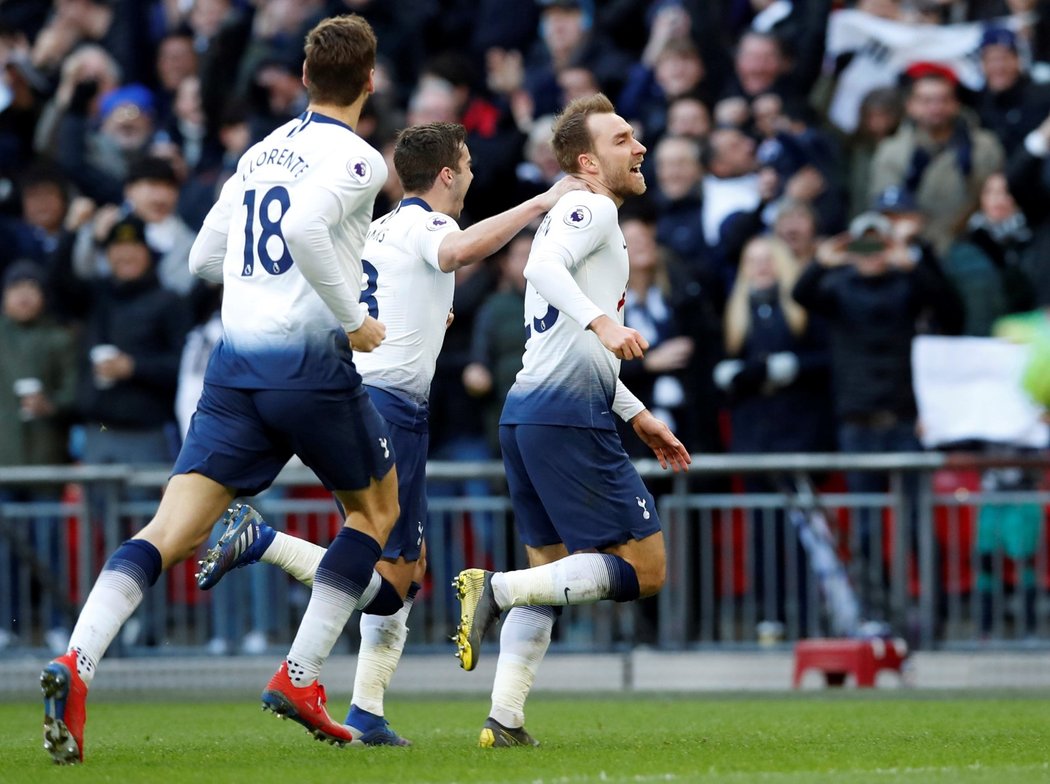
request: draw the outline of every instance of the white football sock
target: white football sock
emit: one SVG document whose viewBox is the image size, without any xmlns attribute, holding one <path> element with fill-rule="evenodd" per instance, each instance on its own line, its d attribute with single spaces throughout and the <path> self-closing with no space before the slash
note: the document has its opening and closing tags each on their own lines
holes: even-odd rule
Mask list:
<svg viewBox="0 0 1050 784">
<path fill-rule="evenodd" d="M 521 728 L 524 724 L 524 705 L 533 684 L 536 672 L 549 646 L 555 615 L 552 607 L 513 607 L 502 622 L 500 646 L 492 695 L 492 707 L 489 715 L 499 723 L 510 728 Z"/>
<path fill-rule="evenodd" d="M 140 583 L 123 571 L 104 568 L 90 592 L 73 630 L 69 643 L 69 650 L 77 650 L 77 671 L 86 685 L 91 683 L 100 660 L 123 625 L 131 616 L 142 601 L 143 591 Z"/>
<path fill-rule="evenodd" d="M 496 602 L 502 609 L 524 606 L 558 606 L 593 603 L 610 596 L 612 581 L 607 564 L 608 556 L 598 553 L 578 553 L 544 565 L 508 572 L 496 573 L 491 580 Z"/>
<path fill-rule="evenodd" d="M 315 573 L 326 551 L 323 547 L 306 540 L 276 530 L 274 538 L 260 558 L 260 561 L 276 565 L 300 582 L 308 586 L 312 586 Z"/>
<path fill-rule="evenodd" d="M 310 599 L 303 617 L 286 659 L 290 678 L 295 686 L 305 686 L 317 678 L 324 663 L 353 612 L 357 607 L 366 605 L 375 594 L 379 587 L 380 575 L 373 569 L 369 583 L 363 590 L 355 585 L 344 575 L 325 570 L 322 566 L 321 574 L 312 587 Z"/>
<path fill-rule="evenodd" d="M 315 573 L 327 549 L 308 541 L 276 530 L 274 539 L 260 557 L 260 561 L 277 566 L 300 582 L 312 588 Z M 377 594 L 382 579 L 378 572 L 373 571 L 370 582 L 361 597 L 358 606 L 365 607 Z"/>
<path fill-rule="evenodd" d="M 361 641 L 357 664 L 351 704 L 370 713 L 380 716 L 384 716 L 384 695 L 401 657 L 408 632 L 407 619 L 413 604 L 413 598 L 406 598 L 401 609 L 392 616 L 381 616 L 362 613 L 360 623 Z"/>
</svg>

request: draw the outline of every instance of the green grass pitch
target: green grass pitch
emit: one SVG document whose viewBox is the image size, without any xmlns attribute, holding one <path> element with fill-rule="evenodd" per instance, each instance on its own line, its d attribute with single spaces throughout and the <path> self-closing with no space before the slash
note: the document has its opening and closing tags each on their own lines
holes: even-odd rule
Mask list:
<svg viewBox="0 0 1050 784">
<path fill-rule="evenodd" d="M 89 704 L 86 765 L 75 768 L 54 767 L 41 747 L 41 707 L 31 703 L 0 704 L 0 783 L 49 782 L 237 782 L 295 784 L 333 782 L 582 784 L 586 782 L 742 782 L 848 784 L 858 782 L 944 784 L 1050 782 L 1050 693 L 930 692 L 845 690 L 772 695 L 726 694 L 679 697 L 657 695 L 590 697 L 537 694 L 530 700 L 528 728 L 543 743 L 539 749 L 477 749 L 476 743 L 487 700 L 389 697 L 386 711 L 396 729 L 416 743 L 412 748 L 336 748 L 314 741 L 295 723 L 278 721 L 249 699 L 234 703 L 172 701 L 113 702 L 101 699 Z M 332 699 L 333 715 L 340 715 L 346 698 Z"/>
</svg>

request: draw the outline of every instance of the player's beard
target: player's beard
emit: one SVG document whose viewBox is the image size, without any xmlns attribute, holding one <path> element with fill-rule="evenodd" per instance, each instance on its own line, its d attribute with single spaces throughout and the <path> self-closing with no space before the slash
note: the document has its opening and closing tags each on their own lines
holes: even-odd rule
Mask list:
<svg viewBox="0 0 1050 784">
<path fill-rule="evenodd" d="M 633 196 L 640 196 L 646 192 L 647 186 L 642 175 L 636 175 L 628 169 L 618 177 L 617 187 L 614 192 L 621 198 L 625 200 Z"/>
</svg>

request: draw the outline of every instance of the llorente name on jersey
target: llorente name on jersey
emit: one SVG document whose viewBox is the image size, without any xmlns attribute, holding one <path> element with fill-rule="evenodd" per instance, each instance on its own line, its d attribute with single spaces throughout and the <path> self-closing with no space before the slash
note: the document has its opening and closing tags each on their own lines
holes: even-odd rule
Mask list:
<svg viewBox="0 0 1050 784">
<path fill-rule="evenodd" d="M 243 176 L 244 180 L 259 167 L 272 165 L 282 167 L 288 170 L 294 178 L 298 178 L 309 169 L 309 165 L 303 157 L 291 149 L 275 147 L 269 150 L 262 150 L 250 163 L 247 171 Z"/>
</svg>

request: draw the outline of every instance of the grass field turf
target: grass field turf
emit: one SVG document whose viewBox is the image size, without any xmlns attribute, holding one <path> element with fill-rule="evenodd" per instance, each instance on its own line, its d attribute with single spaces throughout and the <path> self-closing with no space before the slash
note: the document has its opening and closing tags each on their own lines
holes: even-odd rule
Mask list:
<svg viewBox="0 0 1050 784">
<path fill-rule="evenodd" d="M 703 781 L 792 783 L 919 782 L 960 784 L 1050 782 L 1050 693 L 845 691 L 766 695 L 653 696 L 589 698 L 536 695 L 530 703 L 528 728 L 544 744 L 538 749 L 479 750 L 475 745 L 488 702 L 475 699 L 388 699 L 387 713 L 396 729 L 416 743 L 411 749 L 339 749 L 310 739 L 299 726 L 264 713 L 252 702 L 116 702 L 99 700 L 88 705 L 87 764 L 73 769 L 54 767 L 41 747 L 41 707 L 27 703 L 0 705 L 0 782 L 175 782 L 312 784 L 316 782 L 458 782 L 465 784 L 492 782 L 550 783 Z M 340 715 L 344 699 L 332 699 L 333 715 Z"/>
</svg>

